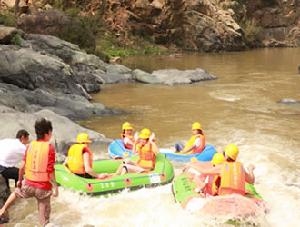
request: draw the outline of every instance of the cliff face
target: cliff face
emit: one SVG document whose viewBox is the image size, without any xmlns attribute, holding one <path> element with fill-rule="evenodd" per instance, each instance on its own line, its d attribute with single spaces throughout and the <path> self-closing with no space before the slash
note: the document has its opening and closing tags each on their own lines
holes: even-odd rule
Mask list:
<svg viewBox="0 0 300 227">
<path fill-rule="evenodd" d="M 300 0 L 279 0 L 275 1 L 251 0 L 252 1 L 247 1 L 246 6 L 247 18 L 255 22 L 255 24 L 261 28 L 261 30 L 258 35 L 259 40 L 263 43 L 264 46 L 300 46 Z M 266 2 L 270 2 L 267 5 Z"/>
<path fill-rule="evenodd" d="M 175 45 L 186 50 L 205 51 L 232 50 L 244 49 L 245 45 L 241 27 L 235 22 L 232 16 L 232 12 L 224 10 L 218 6 L 215 1 L 201 0 L 196 1 L 194 0 L 129 0 L 125 1 L 109 0 L 106 2 L 105 19 L 111 28 L 119 35 L 126 37 L 128 33 L 145 36 L 153 40 L 156 44 L 169 45 Z"/>
<path fill-rule="evenodd" d="M 130 36 L 134 35 L 141 36 L 158 44 L 168 46 L 175 46 L 184 50 L 203 51 L 237 50 L 241 50 L 249 46 L 300 46 L 300 0 L 121 0 L 88 0 L 84 1 L 76 0 L 68 0 L 63 2 L 60 8 L 64 9 L 77 7 L 81 10 L 81 15 L 101 15 L 105 26 L 115 34 L 118 39 L 125 42 L 130 40 Z M 56 6 L 59 1 L 51 0 L 37 1 L 29 1 L 29 4 L 34 5 L 32 8 L 41 7 L 48 8 L 52 6 Z M 20 27 L 26 30 L 26 25 Z M 33 25 L 28 26 L 33 29 Z"/>
</svg>

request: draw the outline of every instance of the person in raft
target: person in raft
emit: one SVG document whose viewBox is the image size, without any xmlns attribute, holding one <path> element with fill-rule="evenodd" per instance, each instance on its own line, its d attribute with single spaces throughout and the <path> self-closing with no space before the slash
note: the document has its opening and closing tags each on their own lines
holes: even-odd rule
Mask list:
<svg viewBox="0 0 300 227">
<path fill-rule="evenodd" d="M 89 147 L 89 144 L 93 142 L 89 139 L 89 135 L 86 133 L 79 133 L 76 139 L 76 143 L 71 146 L 68 151 L 67 160 L 66 158 L 65 164 L 71 172 L 77 175 L 78 176 L 91 179 L 92 178 L 104 179 L 104 178 L 108 177 L 108 174 L 97 174 L 93 169 L 93 153 Z"/>
<path fill-rule="evenodd" d="M 139 159 L 135 162 L 129 161 L 124 160 L 122 165 L 120 165 L 120 166 L 116 172 L 116 175 L 122 175 L 126 173 L 138 173 L 147 172 L 153 170 L 155 167 L 156 155 L 158 152 L 158 148 L 154 141 L 155 136 L 149 129 L 145 128 L 143 129 L 142 129 L 138 136 L 138 138 L 135 144 L 134 143 L 133 151 L 139 155 Z"/>
<path fill-rule="evenodd" d="M 183 145 L 179 143 L 175 144 L 175 152 L 180 152 L 178 153 L 185 154 L 200 153 L 204 150 L 205 146 L 205 136 L 204 136 L 201 124 L 198 122 L 194 122 L 192 125 L 192 135 L 191 137 L 184 147 L 183 146 Z"/>
<path fill-rule="evenodd" d="M 51 207 L 50 200 L 51 196 L 58 196 L 58 187 L 55 180 L 54 166 L 55 162 L 55 149 L 53 145 L 49 143 L 52 136 L 52 123 L 44 118 L 43 118 L 35 122 L 35 130 L 37 139 L 31 142 L 27 148 L 19 170 L 19 177 L 16 190 L 9 197 L 0 211 L 0 215 L 1 217 L 17 198 L 25 198 L 34 197 L 37 199 L 39 215 L 40 224 L 44 226 L 49 222 Z M 23 182 L 23 176 L 25 172 L 25 179 Z"/>
<path fill-rule="evenodd" d="M 133 126 L 128 122 L 124 122 L 126 123 L 123 123 L 122 128 L 122 132 L 121 137 L 123 141 L 125 148 L 131 150 L 133 149 L 134 141 L 135 141 L 134 138 L 133 130 L 134 130 Z"/>
<path fill-rule="evenodd" d="M 17 182 L 19 178 L 19 168 L 16 167 L 20 164 L 25 153 L 26 148 L 26 144 L 28 144 L 29 140 L 29 134 L 26 130 L 22 129 L 17 132 L 16 137 L 17 138 L 9 138 L 0 140 L 0 148 L 1 152 L 0 161 L 0 172 L 5 179 L 8 188 L 9 186 L 9 179 L 13 179 L 15 182 L 15 187 L 17 184 Z"/>
<path fill-rule="evenodd" d="M 225 161 L 223 164 L 215 166 L 211 168 L 203 168 L 200 173 L 204 174 L 218 176 L 220 177 L 220 184 L 216 194 L 221 195 L 226 195 L 234 193 L 244 195 L 246 194 L 245 187 L 245 182 L 252 184 L 255 182 L 254 169 L 256 168 L 252 165 L 249 165 L 246 172 L 242 163 L 237 161 L 236 160 L 239 154 L 239 150 L 237 146 L 233 144 L 230 144 L 225 147 L 224 151 Z"/>
</svg>

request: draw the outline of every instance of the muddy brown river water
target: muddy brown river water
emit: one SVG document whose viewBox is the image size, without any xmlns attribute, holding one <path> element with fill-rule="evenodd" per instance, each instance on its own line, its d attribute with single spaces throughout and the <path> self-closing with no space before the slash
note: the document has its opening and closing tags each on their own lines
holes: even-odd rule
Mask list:
<svg viewBox="0 0 300 227">
<path fill-rule="evenodd" d="M 150 72 L 157 69 L 175 68 L 180 69 L 192 69 L 200 67 L 217 76 L 217 80 L 188 85 L 165 86 L 159 85 L 131 84 L 105 85 L 100 93 L 94 96 L 95 102 L 100 102 L 110 107 L 127 110 L 129 114 L 95 118 L 85 122 L 84 125 L 102 133 L 108 137 L 115 138 L 119 137 L 121 124 L 125 121 L 133 122 L 137 130 L 148 127 L 154 131 L 158 139 L 159 146 L 164 147 L 170 146 L 176 141 L 189 139 L 191 124 L 195 121 L 200 121 L 203 126 L 207 141 L 220 149 L 230 143 L 236 143 L 240 149 L 240 160 L 246 164 L 252 163 L 256 165 L 255 173 L 257 177 L 257 189 L 268 203 L 270 211 L 263 220 L 258 222 L 263 226 L 297 226 L 300 218 L 300 104 L 288 105 L 277 103 L 284 98 L 292 98 L 300 101 L 300 74 L 296 71 L 300 61 L 300 48 L 296 49 L 263 49 L 250 51 L 219 54 L 185 54 L 179 57 L 162 56 L 151 56 L 127 58 L 123 63 L 132 68 L 139 68 Z M 169 184 L 161 187 L 144 189 L 132 192 L 126 192 L 107 198 L 92 198 L 62 189 L 59 198 L 53 200 L 52 222 L 58 225 L 81 226 L 88 224 L 99 226 L 194 226 L 209 225 L 213 226 L 218 224 L 215 220 L 194 215 L 182 210 L 179 205 L 174 203 Z M 12 220 L 30 226 L 37 221 L 37 213 L 32 201 L 24 201 L 13 208 L 11 214 Z M 175 164 L 177 173 L 182 168 L 182 164 Z"/>
</svg>

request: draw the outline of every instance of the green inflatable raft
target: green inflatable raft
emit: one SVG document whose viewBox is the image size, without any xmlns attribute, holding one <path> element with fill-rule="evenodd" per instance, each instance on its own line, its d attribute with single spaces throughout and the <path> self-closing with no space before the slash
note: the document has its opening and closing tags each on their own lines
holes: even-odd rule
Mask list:
<svg viewBox="0 0 300 227">
<path fill-rule="evenodd" d="M 190 179 L 188 177 L 184 172 L 180 175 L 175 177 L 172 187 L 173 192 L 176 202 L 180 203 L 181 204 L 185 203 L 189 198 L 198 196 L 198 193 L 195 192 L 196 184 Z M 246 190 L 247 192 L 246 197 L 259 199 L 260 200 L 262 199 L 261 195 L 256 192 L 254 185 L 246 183 Z"/>
<path fill-rule="evenodd" d="M 80 192 L 92 195 L 96 195 L 108 193 L 117 192 L 125 188 L 137 188 L 147 186 L 154 186 L 168 183 L 172 181 L 174 177 L 174 170 L 172 165 L 169 160 L 166 159 L 165 155 L 159 153 L 156 158 L 156 162 L 155 169 L 148 173 L 130 173 L 123 175 L 119 176 L 115 176 L 107 179 L 102 180 L 96 179 L 87 179 L 76 175 L 70 172 L 67 167 L 61 164 L 55 164 L 55 174 L 57 183 L 62 186 L 66 188 L 74 190 Z M 93 162 L 93 168 L 96 173 L 115 173 L 118 168 L 122 162 L 122 160 L 100 160 Z M 139 158 L 135 156 L 129 159 L 134 161 Z"/>
</svg>

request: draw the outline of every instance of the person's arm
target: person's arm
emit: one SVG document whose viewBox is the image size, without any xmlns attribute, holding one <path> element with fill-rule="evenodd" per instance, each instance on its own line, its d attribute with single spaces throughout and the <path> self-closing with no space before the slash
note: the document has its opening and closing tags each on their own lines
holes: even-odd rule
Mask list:
<svg viewBox="0 0 300 227">
<path fill-rule="evenodd" d="M 188 148 L 184 149 L 178 153 L 187 153 L 194 149 L 195 147 L 195 145 L 192 146 Z"/>
<path fill-rule="evenodd" d="M 251 164 L 251 165 L 248 166 L 247 171 L 245 171 L 245 180 L 247 183 L 254 184 L 255 182 L 255 177 L 254 172 L 255 166 Z"/>
<path fill-rule="evenodd" d="M 22 184 L 23 177 L 25 172 L 25 162 L 24 159 L 21 163 L 19 170 L 19 175 L 17 185 L 18 188 L 21 188 Z"/>
<path fill-rule="evenodd" d="M 154 142 L 151 142 L 152 149 L 153 153 L 158 154 L 159 152 L 159 150 L 157 146 Z"/>
<path fill-rule="evenodd" d="M 201 145 L 201 141 L 200 138 L 197 138 L 192 146 L 186 149 L 184 149 L 181 151 L 179 152 L 182 153 L 187 153 L 191 151 L 197 147 Z"/>
<path fill-rule="evenodd" d="M 57 185 L 55 177 L 55 173 L 53 172 L 51 173 L 50 174 L 50 181 L 52 185 L 54 190 L 52 195 L 55 197 L 57 197 L 59 193 L 58 189 L 58 185 Z"/>
<path fill-rule="evenodd" d="M 53 145 L 51 144 L 49 144 L 49 149 L 48 162 L 47 171 L 49 174 L 50 180 L 50 184 L 51 182 L 54 191 L 53 192 L 53 196 L 57 197 L 58 195 L 58 186 L 56 182 L 55 176 L 55 172 L 54 167 L 56 159 L 55 156 L 55 149 Z"/>
<path fill-rule="evenodd" d="M 217 166 L 210 168 L 203 168 L 204 166 L 203 167 L 199 166 L 198 168 L 201 173 L 204 174 L 220 174 L 221 170 L 221 166 Z"/>
<path fill-rule="evenodd" d="M 89 154 L 90 153 L 86 152 L 83 154 L 84 162 L 84 166 L 86 173 L 87 173 L 92 176 L 96 178 L 102 178 L 103 176 L 103 174 L 97 174 L 92 168 L 92 166 L 90 166 L 90 161 L 89 161 L 90 159 Z"/>
</svg>

